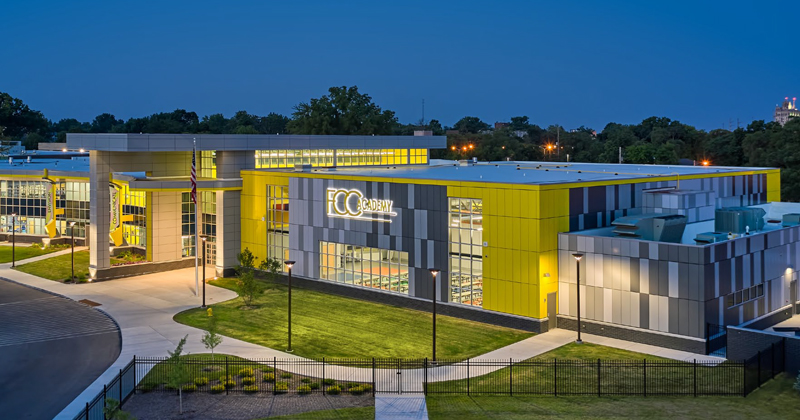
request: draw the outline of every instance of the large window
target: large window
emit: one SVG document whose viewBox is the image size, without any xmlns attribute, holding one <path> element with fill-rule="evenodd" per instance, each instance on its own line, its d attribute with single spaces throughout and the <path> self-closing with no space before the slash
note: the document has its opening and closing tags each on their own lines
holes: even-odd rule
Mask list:
<svg viewBox="0 0 800 420">
<path fill-rule="evenodd" d="M 67 224 L 71 221 L 76 221 L 74 228 L 76 237 L 85 237 L 86 227 L 89 223 L 90 217 L 90 195 L 88 182 L 83 182 L 65 181 L 58 184 L 56 188 L 56 209 L 64 209 L 64 213 L 56 216 L 57 230 L 63 235 L 68 235 L 70 231 Z"/>
<path fill-rule="evenodd" d="M 320 241 L 320 278 L 325 280 L 405 294 L 409 294 L 408 277 L 408 252 L 397 251 Z"/>
<path fill-rule="evenodd" d="M 408 149 L 337 149 L 336 154 L 336 160 L 337 166 L 363 166 L 386 165 L 403 165 L 408 164 Z"/>
<path fill-rule="evenodd" d="M 147 243 L 146 232 L 146 193 L 143 191 L 131 191 L 126 185 L 122 190 L 122 219 L 123 237 L 126 244 L 142 247 L 146 247 Z"/>
<path fill-rule="evenodd" d="M 201 178 L 216 178 L 216 151 L 200 151 L 200 164 L 198 176 Z"/>
<path fill-rule="evenodd" d="M 3 231 L 10 232 L 12 228 L 12 212 L 17 215 L 13 229 L 20 233 L 36 235 L 45 235 L 46 211 L 46 192 L 50 187 L 51 183 L 43 181 L 30 181 L 4 180 L 0 183 L 0 215 L 0 223 Z"/>
<path fill-rule="evenodd" d="M 482 306 L 482 287 L 483 283 L 482 258 L 482 200 L 463 198 L 449 198 L 449 254 L 450 288 L 452 302 L 476 306 Z"/>
<path fill-rule="evenodd" d="M 277 260 L 281 262 L 289 259 L 289 195 L 287 186 L 281 186 L 267 185 L 267 198 L 268 219 L 267 228 L 267 244 L 268 258 Z M 281 264 L 282 269 L 285 271 L 285 265 Z"/>
<path fill-rule="evenodd" d="M 298 164 L 310 165 L 316 167 L 345 166 L 405 165 L 410 164 L 426 164 L 428 160 L 428 149 L 335 149 L 321 149 L 317 150 L 303 149 L 288 150 L 255 150 L 255 168 L 291 168 Z"/>
<path fill-rule="evenodd" d="M 196 230 L 195 223 L 195 217 L 194 204 L 191 199 L 191 193 L 182 193 L 181 220 L 182 250 L 182 257 L 191 257 L 195 256 L 195 234 Z"/>
<path fill-rule="evenodd" d="M 255 153 L 255 162 L 256 168 L 292 168 L 297 164 L 304 164 L 318 167 L 333 166 L 334 160 L 334 151 L 330 149 L 308 150 L 310 149 L 299 149 L 297 150 L 257 150 Z"/>
<path fill-rule="evenodd" d="M 207 235 L 206 248 L 206 264 L 213 265 L 216 263 L 216 241 L 217 237 L 216 232 L 217 227 L 216 222 L 216 192 L 212 191 L 200 191 L 201 225 L 201 235 Z"/>
</svg>

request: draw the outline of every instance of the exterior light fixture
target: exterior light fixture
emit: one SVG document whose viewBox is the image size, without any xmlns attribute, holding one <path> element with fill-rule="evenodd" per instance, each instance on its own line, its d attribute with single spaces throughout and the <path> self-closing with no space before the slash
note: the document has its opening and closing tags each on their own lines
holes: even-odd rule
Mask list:
<svg viewBox="0 0 800 420">
<path fill-rule="evenodd" d="M 84 153 L 86 151 L 82 148 L 80 149 L 79 150 L 80 153 Z"/>
<path fill-rule="evenodd" d="M 75 221 L 71 221 L 67 224 L 70 228 L 71 244 L 71 281 L 73 282 L 75 281 L 74 268 L 74 227 L 76 223 Z"/>
<path fill-rule="evenodd" d="M 440 270 L 436 268 L 430 268 L 429 270 L 432 276 L 432 294 L 431 298 L 432 302 L 432 361 L 436 362 L 436 277 L 440 274 Z"/>
<path fill-rule="evenodd" d="M 291 313 L 292 293 L 292 269 L 296 261 L 289 260 L 285 260 L 284 263 L 288 270 L 288 345 L 287 352 L 293 352 L 291 345 L 292 331 Z"/>
<path fill-rule="evenodd" d="M 15 268 L 15 242 L 16 220 L 16 214 L 15 212 L 11 214 L 12 218 L 12 263 L 11 268 Z"/>
<path fill-rule="evenodd" d="M 580 308 L 581 310 L 580 297 L 581 296 L 580 289 L 580 262 L 584 254 L 576 253 L 572 254 L 576 261 L 577 288 L 577 334 L 578 334 L 576 344 L 582 344 L 581 335 L 581 315 Z"/>
<path fill-rule="evenodd" d="M 63 147 L 62 152 L 67 152 L 67 150 L 68 149 L 64 148 Z"/>
<path fill-rule="evenodd" d="M 451 145 L 451 150 L 456 150 L 456 146 L 454 144 L 452 147 Z"/>
<path fill-rule="evenodd" d="M 206 266 L 206 252 L 208 235 L 200 235 L 200 240 L 201 238 L 203 248 L 202 253 L 202 271 L 203 285 L 202 308 L 206 308 L 206 271 L 205 273 Z"/>
<path fill-rule="evenodd" d="M 709 166 L 710 164 L 711 163 L 707 160 L 703 160 L 705 161 L 702 161 L 702 165 L 705 166 Z"/>
</svg>

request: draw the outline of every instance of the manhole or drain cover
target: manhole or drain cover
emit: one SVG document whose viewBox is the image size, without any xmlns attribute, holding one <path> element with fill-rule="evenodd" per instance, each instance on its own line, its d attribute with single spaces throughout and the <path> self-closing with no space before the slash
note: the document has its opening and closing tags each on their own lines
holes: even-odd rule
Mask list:
<svg viewBox="0 0 800 420">
<path fill-rule="evenodd" d="M 83 299 L 78 302 L 92 307 L 101 306 L 101 304 L 87 299 Z"/>
</svg>

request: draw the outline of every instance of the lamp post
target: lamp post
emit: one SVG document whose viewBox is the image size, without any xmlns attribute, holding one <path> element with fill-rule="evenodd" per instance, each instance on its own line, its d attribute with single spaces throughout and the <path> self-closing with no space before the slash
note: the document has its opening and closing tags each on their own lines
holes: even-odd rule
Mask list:
<svg viewBox="0 0 800 420">
<path fill-rule="evenodd" d="M 206 235 L 201 235 L 200 238 L 201 239 L 203 248 L 202 253 L 202 281 L 203 285 L 202 292 L 202 308 L 206 308 L 206 278 L 205 274 L 206 264 L 206 243 L 208 236 Z"/>
<path fill-rule="evenodd" d="M 429 269 L 432 275 L 432 361 L 435 362 L 436 360 L 436 278 L 440 271 L 441 270 L 434 268 Z"/>
<path fill-rule="evenodd" d="M 580 288 L 580 262 L 584 254 L 576 253 L 572 255 L 576 259 L 577 287 L 577 339 L 576 344 L 582 344 L 581 335 L 581 304 L 580 295 L 581 297 Z"/>
<path fill-rule="evenodd" d="M 293 352 L 291 344 L 292 332 L 291 312 L 292 292 L 292 268 L 295 263 L 295 261 L 288 260 L 284 262 L 288 270 L 288 347 L 287 352 Z"/>
<path fill-rule="evenodd" d="M 15 268 L 15 239 L 16 217 L 16 213 L 11 213 L 12 219 L 12 263 L 11 268 Z"/>
<path fill-rule="evenodd" d="M 70 221 L 68 224 L 70 228 L 71 240 L 71 281 L 73 282 L 75 281 L 74 268 L 74 225 L 77 223 L 74 221 Z"/>
</svg>

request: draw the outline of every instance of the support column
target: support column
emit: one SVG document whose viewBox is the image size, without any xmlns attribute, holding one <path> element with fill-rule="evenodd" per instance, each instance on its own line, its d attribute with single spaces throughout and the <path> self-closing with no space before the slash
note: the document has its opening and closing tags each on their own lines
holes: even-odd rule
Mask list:
<svg viewBox="0 0 800 420">
<path fill-rule="evenodd" d="M 110 153 L 91 150 L 90 155 L 90 200 L 92 204 L 90 208 L 90 225 L 89 240 L 90 252 L 89 273 L 91 278 L 96 278 L 98 270 L 110 269 L 110 253 L 109 244 L 110 222 L 110 199 L 109 182 L 111 170 L 110 165 Z"/>
<path fill-rule="evenodd" d="M 219 277 L 228 274 L 238 265 L 237 256 L 241 249 L 241 191 L 217 191 L 217 214 L 216 219 L 217 223 L 216 240 L 216 273 Z M 255 167 L 255 157 L 253 151 L 217 151 L 216 158 L 216 173 L 218 179 L 229 179 L 242 177 L 240 171 L 246 169 L 251 169 Z"/>
</svg>

